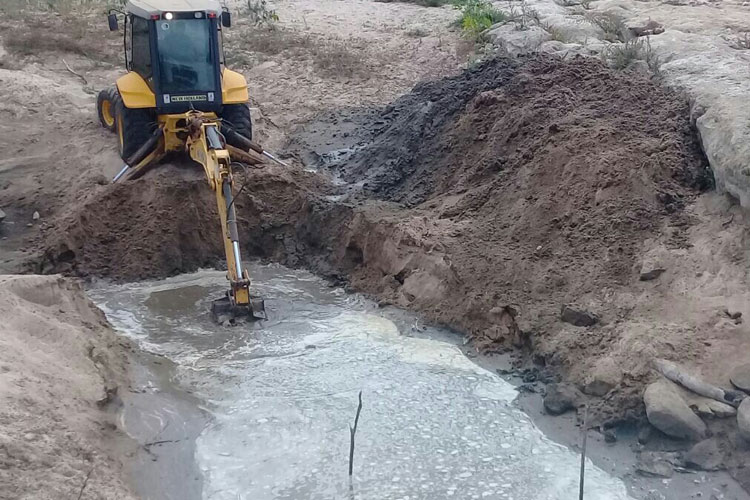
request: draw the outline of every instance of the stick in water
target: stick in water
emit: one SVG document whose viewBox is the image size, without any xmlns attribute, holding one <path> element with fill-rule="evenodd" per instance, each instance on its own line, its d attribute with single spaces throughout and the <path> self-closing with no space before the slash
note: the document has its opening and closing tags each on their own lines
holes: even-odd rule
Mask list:
<svg viewBox="0 0 750 500">
<path fill-rule="evenodd" d="M 349 464 L 349 476 L 352 476 L 353 470 L 353 463 L 355 444 L 355 436 L 362 406 L 362 391 L 360 391 L 358 396 L 359 400 L 358 406 L 353 427 L 350 425 L 350 441 Z"/>
<path fill-rule="evenodd" d="M 584 482 L 585 468 L 586 450 L 588 429 L 587 428 L 588 407 L 587 404 L 584 408 L 583 429 L 582 445 L 581 458 L 580 475 L 579 488 L 579 500 L 583 500 L 584 496 Z"/>
</svg>

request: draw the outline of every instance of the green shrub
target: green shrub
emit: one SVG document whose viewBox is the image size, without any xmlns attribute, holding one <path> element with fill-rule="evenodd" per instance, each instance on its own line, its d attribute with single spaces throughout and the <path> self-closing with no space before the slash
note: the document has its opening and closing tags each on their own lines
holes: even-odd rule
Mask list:
<svg viewBox="0 0 750 500">
<path fill-rule="evenodd" d="M 483 0 L 458 0 L 455 4 L 461 11 L 461 18 L 457 21 L 461 28 L 469 35 L 475 38 L 478 37 L 481 33 L 495 24 L 509 21 L 508 14 L 493 6 L 490 2 Z"/>
</svg>

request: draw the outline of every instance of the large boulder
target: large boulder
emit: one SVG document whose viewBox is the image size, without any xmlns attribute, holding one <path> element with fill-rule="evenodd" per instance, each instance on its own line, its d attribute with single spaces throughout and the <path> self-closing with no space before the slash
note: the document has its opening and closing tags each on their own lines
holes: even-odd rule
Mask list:
<svg viewBox="0 0 750 500">
<path fill-rule="evenodd" d="M 733 369 L 730 375 L 730 381 L 736 388 L 745 392 L 750 393 L 750 362 L 736 367 Z"/>
<path fill-rule="evenodd" d="M 746 398 L 741 404 L 738 409 L 737 416 L 738 426 L 740 434 L 746 440 L 750 441 L 750 398 Z"/>
<path fill-rule="evenodd" d="M 561 384 L 551 384 L 547 386 L 546 393 L 543 402 L 545 408 L 548 413 L 552 415 L 559 415 L 576 408 L 581 398 L 580 392 L 572 385 L 563 383 Z"/>
<path fill-rule="evenodd" d="M 706 427 L 704 422 L 694 413 L 680 394 L 677 387 L 665 380 L 660 380 L 649 385 L 644 394 L 644 401 L 648 420 L 655 427 L 664 433 L 675 438 L 694 440 L 699 440 L 704 438 L 706 434 Z"/>
</svg>

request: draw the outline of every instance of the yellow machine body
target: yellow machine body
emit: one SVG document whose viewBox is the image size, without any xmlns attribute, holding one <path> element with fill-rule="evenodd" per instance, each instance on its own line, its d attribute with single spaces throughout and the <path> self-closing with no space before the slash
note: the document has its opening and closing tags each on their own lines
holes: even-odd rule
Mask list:
<svg viewBox="0 0 750 500">
<path fill-rule="evenodd" d="M 135 72 L 130 72 L 116 80 L 116 85 L 122 99 L 126 107 L 133 109 L 152 108 L 156 108 L 156 97 L 154 93 L 142 76 Z M 249 102 L 249 94 L 245 77 L 239 73 L 223 67 L 222 72 L 222 102 L 225 104 L 240 104 Z"/>
</svg>

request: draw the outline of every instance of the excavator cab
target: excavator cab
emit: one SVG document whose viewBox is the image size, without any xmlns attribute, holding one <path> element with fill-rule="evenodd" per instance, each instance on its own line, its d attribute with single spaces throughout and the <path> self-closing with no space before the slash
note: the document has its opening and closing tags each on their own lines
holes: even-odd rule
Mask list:
<svg viewBox="0 0 750 500">
<path fill-rule="evenodd" d="M 100 91 L 97 100 L 97 112 L 102 126 L 117 134 L 119 151 L 125 164 L 113 181 L 137 178 L 169 152 L 187 152 L 193 160 L 202 165 L 209 186 L 215 193 L 222 230 L 230 287 L 225 297 L 214 302 L 212 312 L 216 321 L 233 323 L 241 317 L 265 318 L 264 301 L 250 295 L 250 277 L 241 260 L 233 186 L 233 165 L 255 161 L 250 149 L 269 155 L 252 142 L 252 125 L 247 84 L 243 76 L 224 67 L 221 30 L 231 25 L 231 15 L 217 0 L 127 0 L 123 11 L 112 9 L 108 17 L 110 31 L 119 30 L 118 14 L 123 20 L 126 74 L 118 79 L 113 87 Z"/>
</svg>

